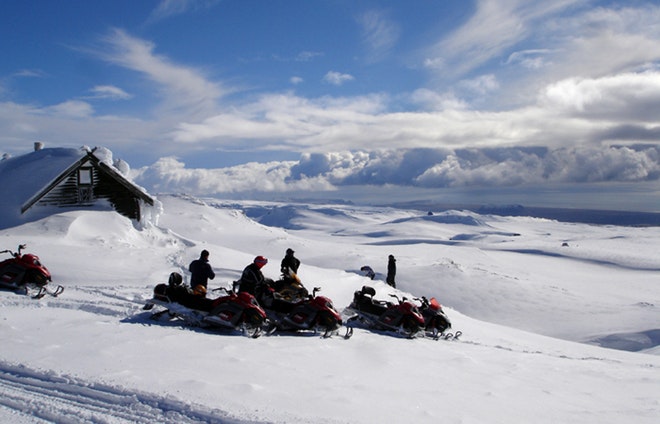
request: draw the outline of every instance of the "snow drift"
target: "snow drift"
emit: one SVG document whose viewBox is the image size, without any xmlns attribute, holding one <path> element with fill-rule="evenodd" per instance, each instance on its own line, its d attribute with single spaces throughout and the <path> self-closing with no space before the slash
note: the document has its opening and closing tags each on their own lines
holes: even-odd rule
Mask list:
<svg viewBox="0 0 660 424">
<path fill-rule="evenodd" d="M 460 212 L 434 220 L 409 210 L 338 205 L 307 205 L 234 202 L 178 196 L 160 196 L 165 208 L 158 225 L 138 230 L 129 220 L 110 211 L 74 211 L 54 215 L 38 221 L 0 230 L 0 242 L 9 248 L 25 242 L 51 270 L 54 281 L 67 287 L 60 297 L 37 300 L 1 291 L 0 418 L 6 422 L 221 422 L 369 423 L 374 422 L 581 422 L 586 423 L 655 422 L 658 415 L 658 342 L 660 291 L 658 286 L 660 230 L 656 228 L 605 227 L 520 217 L 498 217 Z M 437 296 L 456 328 L 464 333 L 461 341 L 407 340 L 358 329 L 350 340 L 279 334 L 254 340 L 237 334 L 185 327 L 180 322 L 153 322 L 142 308 L 157 283 L 164 282 L 172 270 L 186 275 L 189 262 L 207 248 L 216 276 L 210 287 L 228 286 L 257 254 L 271 259 L 263 273 L 272 278 L 278 277 L 279 261 L 289 246 L 303 262 L 299 274 L 306 287 L 320 286 L 340 310 L 349 304 L 354 290 L 371 283 L 381 298 L 395 291 L 383 282 L 387 255 L 394 254 L 398 261 L 397 293 L 408 296 Z M 359 268 L 368 263 L 378 272 L 373 282 L 360 274 Z M 268 215 L 268 207 L 288 212 Z"/>
</svg>

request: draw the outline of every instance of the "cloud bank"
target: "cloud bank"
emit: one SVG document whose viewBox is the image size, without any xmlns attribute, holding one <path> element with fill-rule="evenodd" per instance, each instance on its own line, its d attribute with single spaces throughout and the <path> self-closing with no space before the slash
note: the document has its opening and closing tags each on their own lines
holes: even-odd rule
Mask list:
<svg viewBox="0 0 660 424">
<path fill-rule="evenodd" d="M 187 169 L 184 163 L 173 157 L 164 158 L 150 166 L 135 170 L 133 176 L 138 183 L 156 192 L 183 192 L 200 195 L 247 192 L 330 191 L 343 186 L 362 185 L 390 185 L 427 188 L 506 187 L 539 184 L 626 182 L 660 181 L 660 146 L 605 146 L 601 147 L 571 147 L 551 150 L 545 147 L 482 149 L 400 149 L 393 151 L 367 151 L 327 153 L 305 153 L 296 161 L 265 163 L 254 163 L 219 169 Z"/>
</svg>

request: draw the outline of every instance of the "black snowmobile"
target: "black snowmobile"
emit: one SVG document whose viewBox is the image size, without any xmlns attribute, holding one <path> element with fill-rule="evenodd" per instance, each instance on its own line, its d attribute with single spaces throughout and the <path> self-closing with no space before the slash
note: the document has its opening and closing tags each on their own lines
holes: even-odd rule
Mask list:
<svg viewBox="0 0 660 424">
<path fill-rule="evenodd" d="M 153 298 L 147 301 L 143 309 L 150 310 L 157 306 L 162 309 L 152 314 L 152 319 L 179 319 L 190 325 L 208 328 L 217 328 L 238 330 L 254 339 L 260 336 L 267 321 L 266 313 L 250 293 L 236 293 L 232 290 L 224 288 L 215 289 L 225 291 L 226 295 L 213 299 L 207 298 L 200 293 L 194 293 L 186 286 L 182 284 L 182 275 L 173 271 L 169 278 L 168 284 L 159 284 L 155 286 Z"/>
</svg>

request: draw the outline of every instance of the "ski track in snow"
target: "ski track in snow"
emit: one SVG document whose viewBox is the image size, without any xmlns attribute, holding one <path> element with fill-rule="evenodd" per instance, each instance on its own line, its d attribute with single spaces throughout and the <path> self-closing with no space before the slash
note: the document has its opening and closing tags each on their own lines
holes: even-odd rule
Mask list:
<svg viewBox="0 0 660 424">
<path fill-rule="evenodd" d="M 78 379 L 62 376 L 57 376 L 6 363 L 0 361 L 0 405 L 17 416 L 30 417 L 32 422 L 55 422 L 63 424 L 90 423 L 119 424 L 124 423 L 149 422 L 169 424 L 204 423 L 238 423 L 243 422 L 231 418 L 221 411 L 206 409 L 200 406 L 192 406 L 176 400 L 154 394 L 130 392 L 118 387 L 95 383 L 91 384 Z"/>
<path fill-rule="evenodd" d="M 193 407 L 178 400 L 148 393 L 138 393 L 119 387 L 88 382 L 72 377 L 54 375 L 50 372 L 42 372 L 0 361 L 0 412 L 10 412 L 12 422 L 19 416 L 25 417 L 21 422 L 89 423 L 118 424 L 124 423 L 149 422 L 168 424 L 205 423 L 238 423 L 245 422 L 228 417 L 226 413 L 197 406 Z M 144 304 L 134 287 L 79 287 L 67 287 L 67 296 L 53 299 L 43 299 L 42 307 L 77 310 L 95 315 L 115 317 L 119 320 L 134 316 Z M 18 298 L 14 306 L 34 307 L 30 301 L 22 303 Z M 94 301 L 79 298 L 81 294 L 86 296 L 90 294 L 96 296 Z"/>
<path fill-rule="evenodd" d="M 166 424 L 213 423 L 227 424 L 251 422 L 230 417 L 226 412 L 193 404 L 159 394 L 135 391 L 129 388 L 90 381 L 49 371 L 42 371 L 0 360 L 0 419 L 9 417 L 9 422 L 78 424 L 83 423 L 116 424 L 143 422 L 150 422 Z M 151 293 L 148 287 L 141 289 L 125 286 L 69 286 L 66 297 L 48 299 L 39 307 L 70 309 L 105 317 L 115 317 L 118 321 L 158 325 L 158 322 L 150 322 L 141 308 Z M 618 362 L 610 358 L 598 357 L 574 357 L 538 350 L 527 350 L 524 345 L 505 345 L 469 339 L 469 335 L 463 335 L 460 340 L 439 341 L 430 343 L 461 343 L 481 348 L 503 350 L 525 354 L 546 356 L 568 360 Z M 15 304 L 33 308 L 32 302 L 17 300 Z M 653 364 L 641 364 L 640 366 L 653 368 Z M 369 331 L 356 327 L 355 332 Z M 91 294 L 96 299 L 92 302 L 88 299 Z"/>
</svg>

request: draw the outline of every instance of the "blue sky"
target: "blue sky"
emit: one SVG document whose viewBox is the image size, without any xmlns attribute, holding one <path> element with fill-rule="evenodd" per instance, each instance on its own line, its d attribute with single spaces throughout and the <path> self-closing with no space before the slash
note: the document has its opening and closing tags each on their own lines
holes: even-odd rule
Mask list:
<svg viewBox="0 0 660 424">
<path fill-rule="evenodd" d="M 16 155 L 29 151 L 34 141 L 43 141 L 49 147 L 105 146 L 132 166 L 136 180 L 151 189 L 211 193 L 330 191 L 367 184 L 383 188 L 404 187 L 421 191 L 502 188 L 509 192 L 531 193 L 538 188 L 584 193 L 587 186 L 598 194 L 610 187 L 630 187 L 622 191 L 638 193 L 644 209 L 656 209 L 660 172 L 660 25 L 660 4 L 656 1 L 598 1 L 580 0 L 378 1 L 122 0 L 0 1 L 0 144 L 2 154 Z M 609 199 L 607 203 L 619 208 L 639 207 Z"/>
</svg>

